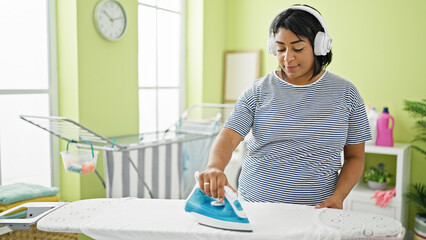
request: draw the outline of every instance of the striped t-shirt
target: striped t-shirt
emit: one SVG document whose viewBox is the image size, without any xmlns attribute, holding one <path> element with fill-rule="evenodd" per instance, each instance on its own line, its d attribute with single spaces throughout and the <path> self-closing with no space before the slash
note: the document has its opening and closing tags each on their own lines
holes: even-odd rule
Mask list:
<svg viewBox="0 0 426 240">
<path fill-rule="evenodd" d="M 252 135 L 247 144 L 248 151 L 244 158 L 239 183 L 239 194 L 245 201 L 266 202 L 277 202 L 298 204 L 315 205 L 323 201 L 334 192 L 341 164 L 341 154 L 345 145 L 357 144 L 371 139 L 369 127 L 363 100 L 355 86 L 350 82 L 336 75 L 326 71 L 321 78 L 309 85 L 294 85 L 280 79 L 274 72 L 258 80 L 240 96 L 231 115 L 224 126 L 240 134 L 244 138 L 252 128 Z"/>
</svg>

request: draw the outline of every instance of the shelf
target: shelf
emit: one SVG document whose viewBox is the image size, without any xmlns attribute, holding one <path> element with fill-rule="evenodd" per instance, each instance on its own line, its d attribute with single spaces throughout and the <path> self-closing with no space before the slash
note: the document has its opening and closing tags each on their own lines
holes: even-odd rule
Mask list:
<svg viewBox="0 0 426 240">
<path fill-rule="evenodd" d="M 370 197 L 374 195 L 375 190 L 370 189 L 367 184 L 363 181 L 361 181 L 354 187 L 353 191 L 364 194 L 369 195 Z M 396 187 L 393 185 L 389 185 L 385 190 L 385 191 L 390 190 Z"/>
<path fill-rule="evenodd" d="M 360 180 L 344 201 L 344 208 L 350 210 L 371 212 L 377 214 L 388 216 L 398 220 L 405 226 L 407 226 L 408 205 L 404 203 L 403 198 L 404 193 L 406 193 L 409 184 L 410 168 L 411 155 L 410 144 L 402 143 L 395 143 L 393 147 L 378 146 L 367 144 L 365 146 L 365 154 L 372 154 L 391 155 L 396 157 L 396 168 L 395 185 L 388 186 L 387 191 L 396 187 L 396 194 L 389 202 L 388 207 L 382 207 L 375 205 L 377 199 L 371 198 L 374 194 L 374 190 L 369 189 L 367 185 L 364 181 Z"/>
<path fill-rule="evenodd" d="M 402 154 L 405 150 L 406 149 L 410 147 L 410 144 L 402 143 L 394 143 L 394 147 L 379 146 L 366 144 L 365 147 L 365 153 L 383 154 L 388 155 L 395 155 Z"/>
</svg>

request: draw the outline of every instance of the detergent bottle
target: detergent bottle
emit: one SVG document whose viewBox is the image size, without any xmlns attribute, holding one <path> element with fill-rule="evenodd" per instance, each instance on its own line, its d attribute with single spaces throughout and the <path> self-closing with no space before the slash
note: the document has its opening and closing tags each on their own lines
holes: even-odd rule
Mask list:
<svg viewBox="0 0 426 240">
<path fill-rule="evenodd" d="M 382 113 L 378 116 L 377 123 L 377 132 L 376 145 L 381 146 L 393 146 L 393 137 L 394 119 L 389 113 L 388 107 L 384 107 L 384 109 Z M 389 123 L 390 119 L 392 122 L 391 127 L 389 127 Z"/>
<path fill-rule="evenodd" d="M 379 115 L 375 107 L 370 107 L 370 108 L 367 115 L 370 129 L 371 133 L 372 139 L 366 142 L 366 144 L 370 144 L 374 145 L 376 143 L 377 133 L 377 122 Z"/>
</svg>

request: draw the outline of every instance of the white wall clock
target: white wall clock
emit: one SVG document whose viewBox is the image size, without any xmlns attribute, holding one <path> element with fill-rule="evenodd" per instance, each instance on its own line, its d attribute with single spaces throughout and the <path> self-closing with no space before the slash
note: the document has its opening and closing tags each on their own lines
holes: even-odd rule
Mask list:
<svg viewBox="0 0 426 240">
<path fill-rule="evenodd" d="M 112 41 L 116 41 L 123 37 L 126 30 L 127 24 L 127 19 L 125 10 L 119 2 L 114 0 L 102 0 L 96 5 L 94 13 L 94 22 L 97 30 L 102 36 L 108 40 Z"/>
</svg>

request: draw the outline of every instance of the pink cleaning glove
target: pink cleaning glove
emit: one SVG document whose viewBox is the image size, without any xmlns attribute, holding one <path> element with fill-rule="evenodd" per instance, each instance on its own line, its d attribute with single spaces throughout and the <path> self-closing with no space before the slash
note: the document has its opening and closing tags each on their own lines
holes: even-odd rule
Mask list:
<svg viewBox="0 0 426 240">
<path fill-rule="evenodd" d="M 391 199 L 395 196 L 395 192 L 396 190 L 394 187 L 393 189 L 385 191 L 381 190 L 376 190 L 371 198 L 377 198 L 376 205 L 380 205 L 382 207 L 386 207 Z"/>
</svg>

